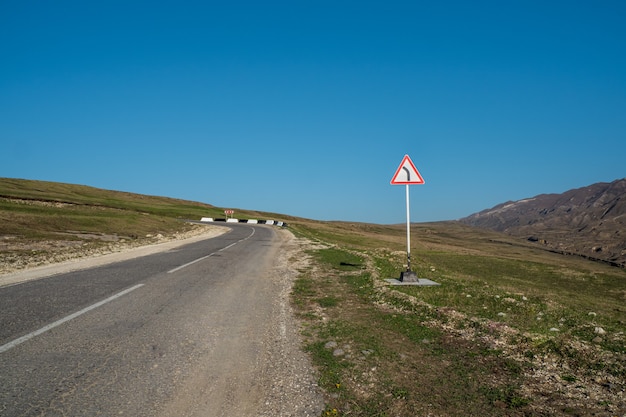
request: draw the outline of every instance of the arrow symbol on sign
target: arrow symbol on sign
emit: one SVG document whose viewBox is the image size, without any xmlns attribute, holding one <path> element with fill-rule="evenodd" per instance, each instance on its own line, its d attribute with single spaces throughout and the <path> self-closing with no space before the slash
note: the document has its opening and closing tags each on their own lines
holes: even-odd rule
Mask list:
<svg viewBox="0 0 626 417">
<path fill-rule="evenodd" d="M 407 181 L 411 181 L 410 174 L 410 172 L 408 168 L 404 167 L 402 168 L 407 174 Z"/>
</svg>

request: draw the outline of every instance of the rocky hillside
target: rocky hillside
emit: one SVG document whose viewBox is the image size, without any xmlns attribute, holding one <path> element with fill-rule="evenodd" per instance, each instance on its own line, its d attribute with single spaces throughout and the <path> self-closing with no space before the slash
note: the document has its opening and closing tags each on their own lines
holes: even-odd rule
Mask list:
<svg viewBox="0 0 626 417">
<path fill-rule="evenodd" d="M 461 219 L 463 223 L 502 232 L 527 239 L 557 252 L 576 254 L 613 263 L 626 268 L 626 178 L 609 183 L 598 183 L 585 187 L 568 191 L 561 194 L 545 194 L 522 200 L 504 203 Z"/>
</svg>

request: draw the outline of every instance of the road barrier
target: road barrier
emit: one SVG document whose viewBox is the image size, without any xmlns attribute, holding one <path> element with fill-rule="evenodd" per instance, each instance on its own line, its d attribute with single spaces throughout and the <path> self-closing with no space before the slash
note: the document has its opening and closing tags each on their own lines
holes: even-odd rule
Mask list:
<svg viewBox="0 0 626 417">
<path fill-rule="evenodd" d="M 200 221 L 203 222 L 218 222 L 239 223 L 260 224 L 275 225 L 281 227 L 287 227 L 287 223 L 281 221 L 269 220 L 248 219 L 218 218 L 202 217 Z"/>
</svg>

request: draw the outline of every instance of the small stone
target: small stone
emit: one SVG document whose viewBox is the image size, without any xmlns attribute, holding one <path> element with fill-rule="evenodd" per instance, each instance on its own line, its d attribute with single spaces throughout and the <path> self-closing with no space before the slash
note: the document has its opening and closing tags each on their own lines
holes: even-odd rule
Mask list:
<svg viewBox="0 0 626 417">
<path fill-rule="evenodd" d="M 330 341 L 326 343 L 325 346 L 326 349 L 329 349 L 337 347 L 337 343 L 334 341 Z"/>
<path fill-rule="evenodd" d="M 599 344 L 603 342 L 603 339 L 601 337 L 597 336 L 598 337 L 595 337 L 592 341 L 597 344 Z"/>
<path fill-rule="evenodd" d="M 506 315 L 507 314 L 503 312 L 499 312 L 497 315 L 501 317 L 505 317 Z"/>
<path fill-rule="evenodd" d="M 557 328 L 553 327 L 549 329 L 549 331 L 553 332 L 557 332 L 561 331 Z"/>
<path fill-rule="evenodd" d="M 333 352 L 333 356 L 337 357 L 338 356 L 343 356 L 345 354 L 344 350 L 339 348 L 340 349 L 335 349 Z"/>
<path fill-rule="evenodd" d="M 599 335 L 603 335 L 607 333 L 606 332 L 602 327 L 595 327 L 594 332 L 595 333 Z"/>
</svg>

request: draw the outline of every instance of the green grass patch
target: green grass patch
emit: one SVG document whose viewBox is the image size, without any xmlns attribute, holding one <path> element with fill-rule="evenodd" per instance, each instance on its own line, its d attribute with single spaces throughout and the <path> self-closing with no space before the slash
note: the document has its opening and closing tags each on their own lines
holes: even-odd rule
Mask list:
<svg viewBox="0 0 626 417">
<path fill-rule="evenodd" d="M 326 296 L 317 300 L 319 305 L 322 307 L 326 308 L 333 307 L 337 306 L 339 302 L 339 298 L 332 296 Z"/>
<path fill-rule="evenodd" d="M 361 269 L 364 261 L 363 258 L 347 251 L 336 248 L 329 248 L 325 249 L 321 249 L 314 252 L 314 256 L 317 261 L 340 271 L 351 271 Z"/>
</svg>

